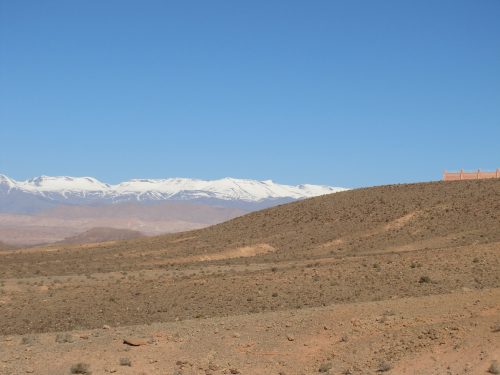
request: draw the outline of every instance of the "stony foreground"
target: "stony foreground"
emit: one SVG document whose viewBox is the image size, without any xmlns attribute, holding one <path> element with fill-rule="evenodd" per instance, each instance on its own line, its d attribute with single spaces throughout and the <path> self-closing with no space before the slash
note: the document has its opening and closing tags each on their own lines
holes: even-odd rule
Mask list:
<svg viewBox="0 0 500 375">
<path fill-rule="evenodd" d="M 444 295 L 409 298 L 379 302 L 358 303 L 316 308 L 167 323 L 116 328 L 107 326 L 101 329 L 26 335 L 10 335 L 1 337 L 0 374 L 69 374 L 72 366 L 82 363 L 94 374 L 310 374 L 319 373 L 342 374 L 371 374 L 383 372 L 394 374 L 486 374 L 493 361 L 500 358 L 500 288 L 490 290 L 458 292 Z M 125 345 L 125 339 L 139 346 Z"/>
</svg>

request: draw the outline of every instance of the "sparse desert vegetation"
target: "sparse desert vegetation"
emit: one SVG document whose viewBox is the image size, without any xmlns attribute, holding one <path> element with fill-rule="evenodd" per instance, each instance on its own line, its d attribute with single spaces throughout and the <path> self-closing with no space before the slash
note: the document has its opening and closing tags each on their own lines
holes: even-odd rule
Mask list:
<svg viewBox="0 0 500 375">
<path fill-rule="evenodd" d="M 373 373 L 426 374 L 459 373 L 487 373 L 500 345 L 498 318 L 500 311 L 500 180 L 385 186 L 337 193 L 260 211 L 209 228 L 177 234 L 92 245 L 61 245 L 1 252 L 0 333 L 0 371 L 15 375 L 36 368 L 38 374 L 83 373 L 104 373 L 114 370 L 154 373 L 250 374 Z M 45 354 L 61 359 L 57 364 L 37 365 Z M 31 349 L 26 358 L 15 359 L 20 344 Z M 72 365 L 81 362 L 90 367 L 74 369 Z M 88 352 L 101 352 L 99 357 L 83 355 Z M 438 348 L 440 353 L 437 361 L 431 359 Z"/>
<path fill-rule="evenodd" d="M 491 364 L 489 368 L 488 367 L 488 372 L 491 374 L 500 374 L 500 363 L 499 365 L 498 361 L 494 360 Z"/>
<path fill-rule="evenodd" d="M 70 370 L 71 374 L 86 374 L 90 375 L 91 373 L 90 369 L 90 365 L 85 363 L 78 363 L 74 365 L 73 365 Z"/>
<path fill-rule="evenodd" d="M 127 357 L 123 357 L 121 358 L 120 359 L 119 364 L 122 366 L 126 366 L 131 367 L 132 365 L 131 360 Z"/>
</svg>

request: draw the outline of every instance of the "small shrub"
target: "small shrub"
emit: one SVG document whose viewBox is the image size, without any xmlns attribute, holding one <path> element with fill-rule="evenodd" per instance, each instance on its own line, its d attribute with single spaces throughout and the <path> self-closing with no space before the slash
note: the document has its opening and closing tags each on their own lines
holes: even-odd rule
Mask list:
<svg viewBox="0 0 500 375">
<path fill-rule="evenodd" d="M 131 367 L 132 365 L 131 360 L 127 357 L 123 357 L 122 359 L 121 357 L 119 362 L 121 366 L 127 366 Z"/>
<path fill-rule="evenodd" d="M 72 335 L 68 333 L 59 333 L 61 334 L 57 334 L 56 337 L 55 341 L 58 343 L 70 343 L 74 342 L 74 339 Z"/>
<path fill-rule="evenodd" d="M 91 373 L 90 369 L 90 365 L 85 363 L 78 363 L 74 365 L 70 368 L 71 374 L 83 374 L 90 375 Z"/>
<path fill-rule="evenodd" d="M 495 359 L 491 364 L 489 368 L 488 367 L 488 372 L 491 374 L 500 374 L 500 366 L 499 364 Z"/>
<path fill-rule="evenodd" d="M 377 370 L 377 372 L 387 372 L 387 371 L 391 370 L 392 367 L 388 362 L 384 361 L 382 362 L 381 362 Z"/>
<path fill-rule="evenodd" d="M 428 276 L 421 276 L 419 280 L 419 283 L 429 283 L 431 282 L 431 278 Z"/>
<path fill-rule="evenodd" d="M 31 336 L 23 336 L 21 342 L 24 345 L 29 345 L 33 344 L 36 340 L 35 337 Z"/>
<path fill-rule="evenodd" d="M 321 373 L 325 373 L 327 372 L 333 367 L 331 362 L 326 362 L 321 364 L 318 371 Z"/>
</svg>

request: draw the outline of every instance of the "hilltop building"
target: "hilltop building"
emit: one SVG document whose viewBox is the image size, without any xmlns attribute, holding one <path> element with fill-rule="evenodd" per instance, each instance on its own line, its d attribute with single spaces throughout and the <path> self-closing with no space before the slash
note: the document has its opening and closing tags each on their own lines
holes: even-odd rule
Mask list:
<svg viewBox="0 0 500 375">
<path fill-rule="evenodd" d="M 478 170 L 473 172 L 466 172 L 462 169 L 458 172 L 450 172 L 444 171 L 443 178 L 444 181 L 470 180 L 483 179 L 496 178 L 500 178 L 500 168 L 498 168 L 493 172 L 487 172 Z"/>
</svg>

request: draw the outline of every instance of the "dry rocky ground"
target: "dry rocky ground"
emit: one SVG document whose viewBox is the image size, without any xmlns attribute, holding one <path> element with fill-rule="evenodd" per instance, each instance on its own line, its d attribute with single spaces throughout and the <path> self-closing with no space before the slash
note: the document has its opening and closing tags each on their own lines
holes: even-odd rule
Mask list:
<svg viewBox="0 0 500 375">
<path fill-rule="evenodd" d="M 485 180 L 386 186 L 342 192 L 260 211 L 209 228 L 172 235 L 87 245 L 61 245 L 0 251 L 0 374 L 60 374 L 81 373 L 104 374 L 379 374 L 495 374 L 495 360 L 500 361 L 500 180 Z"/>
</svg>

